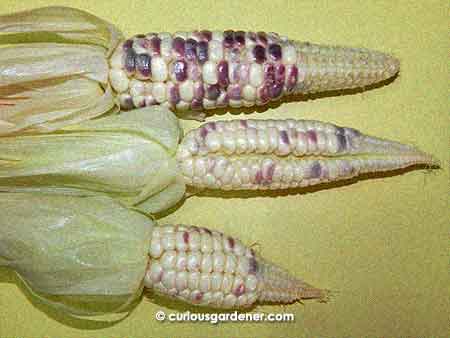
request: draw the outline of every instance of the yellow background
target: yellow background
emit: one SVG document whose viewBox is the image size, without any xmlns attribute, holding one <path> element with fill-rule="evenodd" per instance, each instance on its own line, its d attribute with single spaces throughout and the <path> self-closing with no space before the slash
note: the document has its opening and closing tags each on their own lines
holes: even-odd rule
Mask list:
<svg viewBox="0 0 450 338">
<path fill-rule="evenodd" d="M 413 171 L 402 175 L 362 181 L 329 189 L 265 195 L 250 198 L 244 194 L 193 196 L 162 220 L 207 226 L 241 238 L 246 243 L 257 243 L 263 255 L 315 285 L 337 291 L 330 303 L 324 305 L 311 301 L 284 306 L 260 306 L 253 310 L 261 312 L 293 312 L 296 317 L 295 323 L 228 323 L 217 325 L 206 323 L 158 323 L 153 317 L 160 308 L 169 312 L 194 309 L 174 302 L 144 299 L 128 318 L 113 326 L 88 323 L 66 317 L 35 303 L 19 288 L 17 279 L 5 269 L 0 269 L 0 336 L 5 337 L 248 337 L 292 337 L 333 336 L 340 337 L 449 336 L 449 176 L 448 29 L 448 1 L 252 1 L 115 1 L 27 1 L 1 0 L 0 14 L 52 4 L 69 5 L 87 10 L 115 24 L 127 34 L 198 29 L 239 29 L 276 31 L 295 39 L 315 42 L 366 47 L 392 53 L 401 59 L 400 76 L 387 86 L 357 94 L 286 103 L 263 112 L 245 115 L 254 118 L 311 118 L 353 127 L 366 133 L 413 144 L 435 155 L 443 165 L 439 171 Z M 196 121 L 182 122 L 186 129 L 196 126 Z M 211 119 L 239 117 L 228 113 Z"/>
</svg>

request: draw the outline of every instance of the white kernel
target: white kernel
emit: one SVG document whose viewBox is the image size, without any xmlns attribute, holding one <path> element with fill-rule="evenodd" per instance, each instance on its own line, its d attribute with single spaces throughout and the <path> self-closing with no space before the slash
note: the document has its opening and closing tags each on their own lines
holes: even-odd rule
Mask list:
<svg viewBox="0 0 450 338">
<path fill-rule="evenodd" d="M 238 262 L 236 272 L 240 275 L 245 276 L 248 274 L 249 270 L 249 260 L 248 258 L 244 256 L 240 256 L 238 260 Z"/>
<path fill-rule="evenodd" d="M 189 253 L 187 259 L 187 269 L 190 271 L 199 271 L 202 258 L 201 252 L 195 251 Z"/>
<path fill-rule="evenodd" d="M 308 149 L 308 144 L 306 134 L 303 132 L 298 132 L 297 138 L 297 142 L 295 151 L 296 155 L 302 155 L 307 153 Z"/>
<path fill-rule="evenodd" d="M 178 292 L 180 292 L 186 289 L 188 285 L 188 273 L 184 271 L 180 272 L 179 271 L 176 275 L 175 284 L 175 288 L 176 288 Z"/>
<path fill-rule="evenodd" d="M 234 295 L 230 294 L 226 295 L 223 302 L 223 306 L 226 308 L 231 308 L 235 306 L 237 299 Z"/>
<path fill-rule="evenodd" d="M 232 165 L 228 165 L 226 168 L 224 173 L 221 179 L 223 185 L 227 185 L 231 183 L 233 178 L 234 178 L 234 168 Z"/>
<path fill-rule="evenodd" d="M 237 298 L 236 306 L 240 308 L 241 308 L 245 307 L 251 304 L 248 303 L 248 297 L 245 293 Z"/>
<path fill-rule="evenodd" d="M 220 291 L 216 291 L 218 292 L 213 292 L 212 295 L 211 300 L 211 304 L 213 304 L 218 307 L 222 307 L 222 305 L 224 297 L 223 293 Z"/>
<path fill-rule="evenodd" d="M 211 253 L 213 249 L 213 246 L 212 239 L 211 235 L 205 232 L 201 234 L 201 246 L 200 250 L 204 253 Z"/>
<path fill-rule="evenodd" d="M 223 272 L 225 267 L 226 256 L 222 252 L 218 251 L 220 252 L 214 252 L 213 257 L 212 255 L 213 266 L 213 270 L 217 272 Z"/>
<path fill-rule="evenodd" d="M 215 40 L 220 41 L 218 42 L 222 43 L 223 37 L 223 32 L 221 31 L 213 31 L 212 34 L 212 39 Z"/>
<path fill-rule="evenodd" d="M 123 58 L 122 45 L 119 45 L 118 49 L 117 47 L 110 59 L 110 65 L 112 68 L 121 69 L 123 66 Z"/>
<path fill-rule="evenodd" d="M 206 135 L 205 142 L 205 143 L 207 147 L 211 152 L 215 152 L 219 151 L 222 145 L 220 134 L 216 132 L 210 132 Z"/>
<path fill-rule="evenodd" d="M 187 111 L 188 109 L 189 111 L 190 105 L 188 102 L 181 100 L 176 104 L 176 110 L 180 112 Z"/>
<path fill-rule="evenodd" d="M 256 99 L 256 89 L 252 85 L 246 84 L 242 89 L 242 95 L 245 100 L 250 101 L 251 105 Z"/>
<path fill-rule="evenodd" d="M 187 262 L 188 256 L 186 252 L 182 251 L 177 253 L 175 268 L 178 271 L 183 271 L 187 269 Z"/>
<path fill-rule="evenodd" d="M 146 287 L 150 287 L 155 284 L 160 282 L 161 277 L 163 270 L 162 266 L 157 262 L 151 262 L 150 267 L 146 274 L 145 279 L 145 283 Z"/>
<path fill-rule="evenodd" d="M 161 243 L 160 238 L 159 238 L 155 236 L 152 239 L 150 247 L 149 253 L 152 258 L 156 258 L 160 257 L 163 251 L 163 249 Z"/>
<path fill-rule="evenodd" d="M 207 292 L 211 290 L 211 274 L 207 273 L 203 273 L 201 274 L 200 275 L 199 286 L 199 290 L 202 292 Z"/>
<path fill-rule="evenodd" d="M 268 134 L 265 130 L 258 129 L 257 132 L 257 153 L 267 153 L 270 145 L 270 142 Z"/>
<path fill-rule="evenodd" d="M 242 101 L 240 100 L 234 100 L 230 99 L 229 102 L 230 107 L 234 108 L 238 108 L 242 106 Z"/>
<path fill-rule="evenodd" d="M 233 284 L 234 279 L 232 274 L 224 274 L 223 276 L 221 289 L 223 293 L 227 293 L 230 292 Z"/>
<path fill-rule="evenodd" d="M 317 146 L 319 153 L 322 153 L 326 151 L 327 142 L 327 138 L 325 133 L 321 131 L 317 131 L 319 132 L 316 132 L 317 142 Z"/>
<path fill-rule="evenodd" d="M 255 291 L 257 287 L 258 280 L 256 276 L 252 274 L 248 274 L 245 280 L 245 289 L 248 291 Z"/>
<path fill-rule="evenodd" d="M 235 243 L 233 250 L 235 254 L 235 255 L 240 256 L 244 255 L 246 250 L 246 248 L 241 242 L 237 240 Z"/>
<path fill-rule="evenodd" d="M 161 237 L 161 244 L 164 250 L 174 250 L 175 248 L 175 237 L 174 233 L 166 233 L 165 235 Z"/>
<path fill-rule="evenodd" d="M 213 262 L 211 254 L 205 254 L 202 256 L 201 267 L 201 271 L 204 273 L 208 272 L 208 273 L 212 272 L 213 268 Z"/>
<path fill-rule="evenodd" d="M 223 144 L 224 152 L 227 154 L 232 154 L 235 152 L 236 148 L 236 143 L 234 137 L 235 136 L 233 132 L 229 131 L 224 131 L 222 135 L 223 139 Z"/>
<path fill-rule="evenodd" d="M 114 68 L 110 70 L 109 75 L 111 85 L 116 92 L 120 93 L 124 92 L 128 90 L 129 82 L 129 80 L 126 74 L 123 70 L 119 69 L 114 69 Z"/>
<path fill-rule="evenodd" d="M 263 69 L 262 65 L 256 63 L 252 63 L 250 67 L 249 78 L 249 83 L 255 88 L 262 84 L 264 78 Z"/>
<path fill-rule="evenodd" d="M 181 170 L 184 176 L 191 178 L 194 177 L 194 165 L 193 167 L 194 160 L 191 158 L 187 158 L 182 161 Z"/>
<path fill-rule="evenodd" d="M 173 250 L 167 250 L 169 251 L 165 251 L 160 260 L 160 262 L 162 266 L 165 270 L 171 270 L 175 268 L 176 261 L 177 257 L 177 252 Z"/>
<path fill-rule="evenodd" d="M 194 162 L 194 173 L 196 177 L 203 177 L 205 176 L 207 171 L 206 164 L 206 160 L 203 158 L 196 158 Z"/>
<path fill-rule="evenodd" d="M 286 183 L 291 183 L 293 179 L 294 174 L 294 170 L 292 165 L 288 162 L 284 164 L 283 176 L 282 181 Z"/>
<path fill-rule="evenodd" d="M 144 106 L 146 101 L 145 102 L 145 97 L 141 95 L 137 96 L 132 96 L 133 105 L 136 107 L 142 107 Z"/>
<path fill-rule="evenodd" d="M 168 68 L 166 63 L 163 58 L 159 57 L 153 57 L 151 61 L 152 77 L 152 81 L 157 82 L 162 82 L 166 80 L 168 76 Z"/>
<path fill-rule="evenodd" d="M 287 44 L 282 47 L 282 61 L 284 64 L 288 64 L 291 65 L 296 64 L 297 60 L 297 52 L 295 46 L 294 46 L 290 44 Z"/>
<path fill-rule="evenodd" d="M 200 273 L 198 272 L 191 272 L 189 273 L 188 274 L 188 287 L 190 290 L 194 290 L 198 289 L 200 277 Z"/>
<path fill-rule="evenodd" d="M 221 41 L 217 41 L 213 39 L 209 43 L 208 49 L 209 47 L 208 56 L 209 60 L 216 62 L 218 62 L 223 59 L 223 48 L 222 43 Z"/>
<path fill-rule="evenodd" d="M 189 232 L 189 247 L 191 251 L 196 251 L 200 249 L 200 233 L 197 231 L 191 231 L 193 232 Z"/>
<path fill-rule="evenodd" d="M 160 52 L 164 59 L 168 60 L 171 58 L 172 50 L 172 39 L 170 35 L 169 36 L 165 36 L 161 38 L 160 48 Z"/>
<path fill-rule="evenodd" d="M 185 232 L 183 231 L 178 231 L 175 236 L 176 248 L 179 252 L 182 251 L 186 251 L 187 249 L 187 245 L 184 240 L 184 236 Z"/>
<path fill-rule="evenodd" d="M 215 272 L 211 274 L 211 289 L 214 291 L 219 291 L 221 290 L 223 275 L 222 273 Z"/>
<path fill-rule="evenodd" d="M 166 91 L 166 86 L 164 83 L 160 82 L 153 83 L 152 94 L 154 98 L 158 103 L 162 103 L 166 101 L 167 100 Z"/>
<path fill-rule="evenodd" d="M 229 166 L 229 162 L 226 158 L 222 157 L 218 157 L 217 159 L 216 157 L 216 164 L 213 170 L 213 175 L 217 178 L 222 178 L 224 175 L 228 166 Z"/>
<path fill-rule="evenodd" d="M 175 288 L 175 284 L 176 272 L 172 270 L 173 271 L 164 271 L 161 282 L 164 286 L 165 287 L 170 290 L 171 289 Z"/>
<path fill-rule="evenodd" d="M 206 109 L 214 109 L 216 108 L 216 104 L 215 101 L 210 100 L 206 98 L 203 98 L 203 107 Z"/>
<path fill-rule="evenodd" d="M 235 133 L 236 153 L 239 154 L 245 153 L 247 149 L 247 137 L 246 130 L 242 129 L 238 129 Z"/>
<path fill-rule="evenodd" d="M 267 151 L 271 152 L 275 151 L 278 147 L 279 132 L 278 131 L 275 127 L 270 127 L 266 129 L 268 130 L 267 131 L 269 142 L 269 150 Z"/>
<path fill-rule="evenodd" d="M 236 268 L 237 262 L 236 257 L 233 255 L 227 255 L 226 257 L 226 261 L 224 271 L 226 273 L 234 273 Z"/>
<path fill-rule="evenodd" d="M 202 68 L 202 74 L 204 82 L 208 84 L 216 84 L 218 80 L 217 64 L 216 63 L 211 61 L 206 61 Z"/>
<path fill-rule="evenodd" d="M 191 80 L 187 80 L 185 81 L 179 85 L 179 88 L 180 98 L 185 101 L 188 102 L 192 101 L 194 94 L 194 90 L 193 81 Z"/>
</svg>

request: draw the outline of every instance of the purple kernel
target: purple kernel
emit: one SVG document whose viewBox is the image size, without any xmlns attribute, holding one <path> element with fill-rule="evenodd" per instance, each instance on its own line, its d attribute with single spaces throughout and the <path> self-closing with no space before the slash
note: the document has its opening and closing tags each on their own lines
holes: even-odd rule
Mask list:
<svg viewBox="0 0 450 338">
<path fill-rule="evenodd" d="M 283 88 L 283 84 L 281 83 L 275 83 L 277 82 L 269 84 L 269 94 L 270 98 L 275 99 L 280 97 L 282 93 Z"/>
<path fill-rule="evenodd" d="M 249 260 L 249 273 L 252 274 L 256 274 L 258 271 L 258 264 L 255 258 L 253 257 L 252 256 Z"/>
<path fill-rule="evenodd" d="M 223 46 L 226 48 L 230 48 L 233 46 L 234 42 L 234 31 L 230 30 L 226 30 L 228 31 L 224 31 L 224 33 Z"/>
<path fill-rule="evenodd" d="M 271 164 L 267 169 L 267 170 L 264 176 L 265 180 L 263 183 L 267 185 L 271 183 L 272 181 L 273 176 L 275 169 L 275 164 Z"/>
<path fill-rule="evenodd" d="M 234 38 L 239 47 L 241 47 L 245 45 L 245 32 L 243 31 L 239 31 L 235 32 Z"/>
<path fill-rule="evenodd" d="M 315 161 L 311 167 L 310 170 L 310 178 L 320 178 L 322 172 L 322 168 L 319 162 L 317 161 Z"/>
<path fill-rule="evenodd" d="M 173 39 L 172 43 L 172 47 L 174 50 L 178 55 L 183 57 L 185 54 L 185 43 L 184 39 L 180 37 L 177 37 Z"/>
<path fill-rule="evenodd" d="M 260 43 L 264 45 L 267 45 L 267 34 L 264 32 L 257 32 L 257 38 Z"/>
<path fill-rule="evenodd" d="M 227 91 L 228 95 L 231 100 L 240 100 L 241 98 L 241 89 L 239 85 L 237 84 L 235 85 L 231 85 L 229 86 Z"/>
<path fill-rule="evenodd" d="M 267 103 L 270 99 L 269 94 L 269 90 L 267 85 L 263 85 L 258 89 L 257 93 L 261 104 L 263 104 Z"/>
<path fill-rule="evenodd" d="M 204 64 L 208 59 L 208 42 L 204 41 L 200 41 L 197 46 L 197 52 L 198 60 L 200 64 Z"/>
<path fill-rule="evenodd" d="M 298 78 L 298 68 L 294 65 L 289 69 L 287 81 L 286 87 L 287 85 L 287 91 L 289 91 L 289 92 L 293 91 L 297 84 Z"/>
<path fill-rule="evenodd" d="M 312 130 L 308 130 L 307 133 L 307 137 L 309 141 L 313 143 L 317 143 L 317 136 L 316 132 Z"/>
<path fill-rule="evenodd" d="M 208 132 L 207 128 L 204 127 L 200 129 L 200 135 L 203 139 L 207 136 Z"/>
<path fill-rule="evenodd" d="M 245 288 L 244 284 L 239 284 L 239 285 L 233 292 L 233 294 L 237 297 L 238 297 L 244 294 L 245 292 Z"/>
<path fill-rule="evenodd" d="M 285 70 L 285 66 L 282 64 L 277 64 L 275 67 L 275 80 L 277 83 L 281 83 L 284 84 L 285 79 L 285 75 L 286 71 Z"/>
<path fill-rule="evenodd" d="M 135 59 L 135 63 L 136 69 L 142 76 L 146 77 L 150 77 L 151 75 L 151 57 L 147 54 L 138 54 Z"/>
<path fill-rule="evenodd" d="M 180 101 L 180 97 L 178 85 L 173 85 L 169 90 L 169 102 L 173 105 L 175 105 L 179 103 Z"/>
<path fill-rule="evenodd" d="M 129 39 L 127 40 L 123 43 L 122 47 L 124 51 L 127 51 L 132 48 L 133 44 L 133 40 Z"/>
<path fill-rule="evenodd" d="M 175 75 L 175 77 L 178 82 L 182 82 L 186 80 L 187 78 L 187 63 L 183 60 L 177 60 L 173 65 L 173 71 Z"/>
<path fill-rule="evenodd" d="M 197 45 L 197 41 L 193 39 L 190 38 L 186 40 L 185 47 L 185 56 L 188 61 L 192 61 L 196 59 L 197 55 L 196 53 Z"/>
<path fill-rule="evenodd" d="M 280 135 L 281 141 L 285 144 L 290 144 L 289 138 L 287 133 L 286 130 L 282 130 L 281 132 L 280 130 Z"/>
<path fill-rule="evenodd" d="M 191 103 L 191 109 L 194 110 L 203 110 L 203 104 L 202 100 L 196 99 L 194 98 Z"/>
<path fill-rule="evenodd" d="M 218 85 L 216 84 L 212 85 L 208 85 L 207 87 L 206 94 L 206 98 L 208 98 L 210 100 L 215 100 L 219 97 L 220 93 L 220 89 Z"/>
<path fill-rule="evenodd" d="M 203 100 L 205 93 L 204 89 L 203 84 L 202 82 L 195 82 L 194 85 L 194 98 L 201 101 Z"/>
<path fill-rule="evenodd" d="M 132 49 L 128 49 L 126 52 L 124 63 L 124 66 L 127 72 L 132 73 L 135 71 L 136 63 L 136 54 L 134 50 Z"/>
<path fill-rule="evenodd" d="M 268 48 L 268 53 L 272 60 L 277 61 L 281 59 L 282 49 L 281 51 L 281 46 L 277 44 L 270 44 Z"/>
<path fill-rule="evenodd" d="M 248 128 L 248 124 L 246 120 L 240 120 L 240 125 L 244 128 Z"/>
<path fill-rule="evenodd" d="M 256 62 L 261 64 L 262 63 L 266 60 L 266 56 L 265 49 L 264 47 L 260 45 L 256 45 L 253 50 L 253 55 L 255 59 Z"/>
<path fill-rule="evenodd" d="M 338 133 L 337 132 L 336 137 L 337 137 L 338 149 L 339 152 L 344 151 L 346 150 L 347 146 L 347 139 L 344 134 Z"/>
<path fill-rule="evenodd" d="M 134 105 L 133 101 L 131 97 L 127 97 L 123 102 L 122 105 L 121 105 L 124 110 L 130 110 L 136 108 Z"/>
<path fill-rule="evenodd" d="M 161 39 L 155 36 L 150 40 L 150 44 L 151 48 L 155 54 L 159 55 L 160 53 Z"/>
<path fill-rule="evenodd" d="M 275 81 L 275 67 L 273 64 L 267 63 L 269 64 L 265 64 L 263 68 L 264 72 L 264 74 L 265 82 L 270 83 L 274 83 Z"/>
<path fill-rule="evenodd" d="M 210 41 L 212 38 L 212 32 L 207 30 L 202 30 L 200 33 L 203 39 L 204 39 L 208 41 Z"/>
<path fill-rule="evenodd" d="M 216 128 L 216 123 L 214 122 L 209 122 L 206 124 L 206 128 L 207 126 L 210 130 L 214 130 L 215 132 Z"/>
<path fill-rule="evenodd" d="M 189 233 L 185 231 L 183 234 L 183 240 L 185 244 L 189 244 Z"/>
<path fill-rule="evenodd" d="M 240 81 L 240 66 L 242 66 L 238 63 L 232 62 L 234 63 L 229 64 L 229 82 L 232 83 L 236 83 Z"/>
<path fill-rule="evenodd" d="M 255 177 L 255 184 L 259 185 L 261 184 L 263 180 L 263 176 L 261 170 L 258 170 Z"/>
<path fill-rule="evenodd" d="M 229 57 L 230 61 L 234 62 L 238 62 L 240 59 L 240 55 L 241 53 L 239 48 L 235 47 L 233 47 L 230 52 L 229 55 Z"/>
<path fill-rule="evenodd" d="M 228 237 L 228 239 L 227 237 L 228 243 L 231 249 L 233 249 L 235 245 L 235 241 L 232 237 Z"/>
<path fill-rule="evenodd" d="M 217 66 L 218 76 L 218 84 L 222 87 L 224 87 L 228 86 L 229 82 L 228 75 L 228 62 L 224 60 L 222 61 L 220 61 Z"/>
</svg>

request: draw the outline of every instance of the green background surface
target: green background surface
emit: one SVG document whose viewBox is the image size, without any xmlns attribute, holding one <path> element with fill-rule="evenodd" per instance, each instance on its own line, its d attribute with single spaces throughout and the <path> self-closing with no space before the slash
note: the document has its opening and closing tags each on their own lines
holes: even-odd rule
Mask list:
<svg viewBox="0 0 450 338">
<path fill-rule="evenodd" d="M 170 214 L 164 216 L 159 222 L 179 222 L 210 227 L 238 237 L 246 243 L 256 243 L 263 255 L 315 285 L 336 291 L 331 302 L 322 304 L 313 301 L 282 306 L 261 306 L 254 308 L 255 312 L 286 312 L 295 314 L 295 323 L 285 323 L 159 323 L 154 318 L 158 309 L 169 313 L 195 309 L 175 302 L 144 298 L 127 319 L 112 326 L 72 319 L 31 301 L 12 272 L 0 268 L 0 337 L 9 337 L 311 337 L 329 336 L 344 337 L 436 337 L 449 335 L 449 155 L 449 130 L 448 1 L 216 1 L 37 1 L 1 0 L 0 14 L 52 4 L 77 6 L 114 23 L 128 35 L 153 31 L 169 31 L 201 29 L 234 29 L 275 31 L 295 39 L 320 43 L 361 46 L 392 53 L 401 59 L 401 73 L 390 85 L 353 95 L 333 96 L 298 102 L 290 102 L 261 111 L 238 115 L 227 112 L 209 119 L 246 117 L 259 118 L 310 118 L 353 127 L 369 134 L 413 144 L 434 155 L 442 162 L 442 169 L 435 171 L 412 171 L 400 176 L 385 177 L 318 189 L 298 190 L 280 194 L 208 194 L 189 198 Z M 198 126 L 194 120 L 182 123 L 186 129 Z"/>
</svg>

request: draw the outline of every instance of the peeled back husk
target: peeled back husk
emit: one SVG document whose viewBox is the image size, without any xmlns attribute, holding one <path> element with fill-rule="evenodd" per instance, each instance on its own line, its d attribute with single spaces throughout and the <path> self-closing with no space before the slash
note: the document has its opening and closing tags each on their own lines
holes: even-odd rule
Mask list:
<svg viewBox="0 0 450 338">
<path fill-rule="evenodd" d="M 104 196 L 81 197 L 37 194 L 31 193 L 0 193 L 0 202 L 2 209 L 0 216 L 0 265 L 10 267 L 16 272 L 33 294 L 48 304 L 55 306 L 71 314 L 84 315 L 100 314 L 112 311 L 120 311 L 135 300 L 141 295 L 143 280 L 148 262 L 148 251 L 153 225 L 153 221 L 141 213 L 128 209 L 116 201 Z"/>
<path fill-rule="evenodd" d="M 157 212 L 168 208 L 180 200 L 185 194 L 185 185 L 179 174 L 175 154 L 182 133 L 175 115 L 162 106 L 139 109 L 131 114 L 112 115 L 70 126 L 49 134 L 27 134 L 2 137 L 0 144 L 0 191 L 53 193 L 85 196 L 97 194 L 104 194 L 114 198 L 129 206 L 135 206 L 146 212 Z"/>
<path fill-rule="evenodd" d="M 0 17 L 0 134 L 47 132 L 110 112 L 116 112 L 118 109 L 108 81 L 108 65 L 107 58 L 122 37 L 122 33 L 109 23 L 81 10 L 62 7 L 47 7 L 6 15 Z"/>
</svg>

